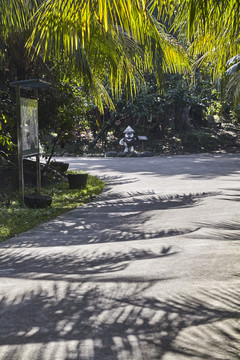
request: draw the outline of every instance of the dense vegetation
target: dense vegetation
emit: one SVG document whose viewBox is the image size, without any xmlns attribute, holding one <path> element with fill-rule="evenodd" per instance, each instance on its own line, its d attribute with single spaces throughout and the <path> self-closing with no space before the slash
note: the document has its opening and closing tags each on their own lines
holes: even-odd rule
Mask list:
<svg viewBox="0 0 240 360">
<path fill-rule="evenodd" d="M 119 141 L 125 128 L 130 124 L 139 135 L 147 135 L 149 140 L 144 148 L 158 154 L 175 154 L 193 152 L 222 151 L 238 151 L 240 140 L 239 120 L 240 116 L 239 101 L 240 97 L 239 0 L 116 0 L 112 1 L 100 0 L 0 0 L 0 152 L 0 172 L 5 174 L 16 160 L 17 147 L 15 94 L 10 81 L 38 78 L 52 83 L 51 89 L 39 91 L 39 127 L 42 150 L 49 162 L 54 153 L 75 155 L 103 153 L 109 150 L 120 150 Z M 101 191 L 103 184 L 96 179 L 91 179 L 86 190 L 69 192 L 65 183 L 43 188 L 43 194 L 53 195 L 53 205 L 47 209 L 20 209 L 14 193 L 5 197 L 0 192 L 1 208 L 1 219 L 0 238 L 5 239 L 59 214 L 90 199 Z M 21 96 L 32 97 L 32 91 L 24 90 Z M 135 146 L 137 151 L 142 151 L 142 143 Z"/>
<path fill-rule="evenodd" d="M 1 0 L 0 18 L 1 32 L 0 65 L 0 146 L 5 153 L 16 153 L 15 94 L 9 83 L 14 80 L 40 78 L 51 82 L 52 86 L 50 90 L 40 92 L 39 107 L 39 124 L 43 149 L 49 155 L 57 151 L 81 154 L 87 152 L 103 152 L 108 148 L 116 148 L 123 130 L 129 124 L 141 135 L 148 135 L 156 153 L 192 151 L 191 142 L 198 138 L 199 147 L 195 151 L 207 151 L 231 148 L 229 142 L 238 140 L 239 104 L 240 85 L 239 76 L 239 1 L 167 0 L 163 2 L 156 0 L 119 0 L 111 2 L 100 0 L 80 0 L 72 2 L 65 0 Z M 23 96 L 32 96 L 31 92 L 25 92 Z"/>
</svg>

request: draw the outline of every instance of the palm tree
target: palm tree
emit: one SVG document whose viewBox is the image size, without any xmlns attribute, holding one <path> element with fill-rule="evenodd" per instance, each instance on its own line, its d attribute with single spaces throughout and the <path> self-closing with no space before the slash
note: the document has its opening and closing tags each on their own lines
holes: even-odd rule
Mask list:
<svg viewBox="0 0 240 360">
<path fill-rule="evenodd" d="M 99 108 L 103 110 L 103 100 L 111 107 L 112 102 L 103 84 L 107 81 L 114 96 L 118 97 L 121 93 L 123 87 L 127 88 L 131 97 L 138 86 L 144 79 L 144 70 L 156 71 L 159 85 L 162 82 L 164 72 L 174 72 L 182 70 L 187 64 L 187 58 L 183 50 L 172 37 L 168 36 L 162 27 L 152 14 L 154 8 L 150 6 L 152 1 L 140 0 L 48 0 L 43 2 L 33 18 L 34 29 L 27 45 L 35 45 L 35 56 L 43 52 L 46 60 L 53 55 L 72 59 L 72 66 L 80 72 L 83 80 L 94 93 L 96 102 Z"/>
<path fill-rule="evenodd" d="M 40 5 L 41 1 L 32 0 L 24 1 L 18 0 L 14 1 L 0 0 L 0 32 L 1 48 L 0 52 L 5 61 L 6 66 L 11 73 L 11 79 L 26 79 L 35 73 L 35 69 L 36 61 L 33 61 L 31 54 L 33 50 L 29 51 L 26 47 L 26 42 L 31 34 L 33 27 L 32 21 L 30 21 Z"/>
<path fill-rule="evenodd" d="M 227 68 L 226 73 L 226 78 L 227 82 L 226 89 L 228 94 L 233 97 L 235 107 L 239 106 L 240 100 L 240 54 L 238 54 L 232 58 L 227 62 L 226 67 Z"/>
<path fill-rule="evenodd" d="M 111 93 L 116 97 L 120 95 L 123 88 L 127 89 L 130 97 L 137 91 L 138 86 L 144 82 L 144 70 L 156 71 L 158 84 L 161 85 L 164 73 L 182 71 L 188 64 L 187 57 L 183 50 L 172 37 L 166 34 L 163 27 L 153 15 L 154 7 L 151 7 L 151 2 L 143 0 L 0 0 L 0 35 L 4 48 L 0 55 L 7 54 L 8 67 L 11 73 L 12 79 L 26 79 L 36 74 L 36 64 L 45 65 L 45 71 L 48 71 L 47 63 L 53 64 L 57 60 L 62 59 L 71 65 L 72 70 L 69 76 L 78 76 L 79 80 L 84 83 L 90 94 L 94 96 L 98 110 L 103 111 L 104 105 L 114 109 Z"/>
<path fill-rule="evenodd" d="M 164 15 L 173 19 L 173 25 L 174 29 L 184 33 L 190 45 L 189 50 L 191 54 L 199 59 L 198 62 L 207 61 L 211 64 L 213 70 L 213 74 L 216 79 L 220 74 L 225 72 L 225 66 L 228 60 L 240 52 L 239 35 L 239 31 L 240 19 L 239 15 L 240 11 L 240 0 L 167 0 L 163 1 L 157 0 L 152 0 L 153 6 L 158 6 L 159 13 Z"/>
</svg>

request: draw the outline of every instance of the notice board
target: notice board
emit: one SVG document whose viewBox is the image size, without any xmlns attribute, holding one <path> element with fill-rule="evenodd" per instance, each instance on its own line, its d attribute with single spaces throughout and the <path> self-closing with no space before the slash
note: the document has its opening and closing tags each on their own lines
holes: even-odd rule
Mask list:
<svg viewBox="0 0 240 360">
<path fill-rule="evenodd" d="M 38 101 L 33 99 L 24 98 L 20 98 L 20 105 L 21 125 L 22 147 L 23 156 L 25 157 L 35 155 L 39 153 L 38 129 Z"/>
</svg>

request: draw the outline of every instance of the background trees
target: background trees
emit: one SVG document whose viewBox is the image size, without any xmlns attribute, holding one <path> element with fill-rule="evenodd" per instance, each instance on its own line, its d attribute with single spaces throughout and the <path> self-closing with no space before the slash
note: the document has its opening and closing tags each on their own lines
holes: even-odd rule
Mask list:
<svg viewBox="0 0 240 360">
<path fill-rule="evenodd" d="M 36 0 L 1 0 L 0 21 L 2 41 L 3 45 L 1 51 L 3 82 L 7 83 L 11 80 L 25 79 L 35 77 L 44 77 L 56 84 L 69 81 L 73 76 L 85 89 L 85 93 L 94 99 L 95 104 L 102 113 L 104 106 L 114 109 L 113 99 L 121 95 L 123 88 L 127 91 L 128 96 L 132 97 L 144 80 L 144 70 L 157 72 L 156 81 L 160 85 L 165 71 L 175 72 L 187 65 L 187 57 L 173 39 L 164 32 L 163 28 L 152 15 L 152 10 L 148 8 L 146 1 L 124 0 L 116 0 L 111 2 L 100 0 L 74 1 L 62 0 L 58 1 L 50 0 L 46 1 Z M 70 72 L 56 79 L 53 75 L 52 67 L 59 61 L 67 61 Z M 60 117 L 56 113 L 55 122 Z M 107 82 L 109 91 L 104 87 Z"/>
<path fill-rule="evenodd" d="M 167 0 L 163 2 L 156 0 L 153 2 L 158 7 L 159 13 L 164 13 L 165 16 L 172 21 L 173 29 L 179 33 L 184 34 L 186 39 L 189 43 L 189 51 L 196 56 L 200 56 L 199 62 L 206 60 L 211 63 L 211 67 L 215 76 L 217 76 L 224 71 L 226 63 L 231 57 L 239 53 L 239 16 L 240 4 L 239 0 L 212 0 L 208 1 L 202 0 L 185 0 L 181 1 L 177 0 L 173 1 Z"/>
<path fill-rule="evenodd" d="M 72 134 L 76 126 L 81 132 L 81 126 L 85 127 L 87 119 L 95 135 L 103 129 L 110 129 L 115 132 L 121 131 L 121 126 L 115 124 L 115 120 L 119 120 L 124 125 L 123 118 L 130 122 L 141 131 L 158 138 L 168 135 L 169 129 L 178 132 L 194 127 L 204 126 L 208 112 L 214 113 L 213 107 L 216 102 L 211 96 L 212 90 L 211 73 L 215 81 L 223 78 L 222 85 L 228 83 L 229 94 L 235 93 L 237 100 L 239 78 L 237 73 L 225 77 L 225 67 L 227 60 L 239 53 L 238 17 L 239 1 L 221 1 L 212 0 L 208 2 L 192 0 L 175 1 L 141 0 L 80 0 L 76 1 L 62 0 L 1 0 L 0 16 L 1 36 L 0 63 L 1 80 L 0 95 L 2 142 L 9 147 L 11 138 L 14 142 L 14 97 L 9 89 L 9 81 L 37 77 L 49 80 L 53 85 L 52 92 L 41 94 L 40 101 L 43 105 L 44 111 L 40 111 L 40 125 L 43 134 L 54 133 L 63 145 L 63 139 Z M 192 63 L 192 73 L 184 71 L 189 68 Z M 226 108 L 231 109 L 232 105 L 230 101 Z M 182 71 L 183 75 L 173 75 Z"/>
<path fill-rule="evenodd" d="M 34 30 L 28 44 L 35 44 L 36 54 L 43 52 L 46 59 L 52 56 L 72 58 L 72 64 L 81 74 L 83 80 L 95 97 L 95 102 L 99 109 L 103 111 L 103 103 L 113 108 L 112 100 L 104 85 L 107 80 L 113 97 L 119 97 L 124 87 L 131 98 L 135 92 L 138 86 L 144 79 L 143 75 L 146 70 L 155 72 L 158 86 L 161 82 L 165 71 L 174 72 L 179 71 L 187 65 L 187 58 L 183 50 L 172 37 L 166 34 L 163 27 L 152 14 L 153 10 L 145 0 L 117 0 L 113 1 L 97 0 L 81 0 L 77 1 L 57 0 L 59 1 L 50 0 L 43 3 L 34 17 Z"/>
</svg>

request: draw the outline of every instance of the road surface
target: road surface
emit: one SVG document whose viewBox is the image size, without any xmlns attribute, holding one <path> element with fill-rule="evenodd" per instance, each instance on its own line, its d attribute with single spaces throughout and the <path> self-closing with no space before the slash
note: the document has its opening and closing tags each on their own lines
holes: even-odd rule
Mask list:
<svg viewBox="0 0 240 360">
<path fill-rule="evenodd" d="M 70 169 L 81 169 L 105 179 L 106 187 L 103 193 L 91 203 L 79 208 L 5 242 L 0 245 L 0 360 L 133 360 L 240 359 L 240 296 L 239 291 L 240 269 L 240 154 L 203 154 L 198 155 L 139 158 L 60 158 L 70 163 Z"/>
</svg>

